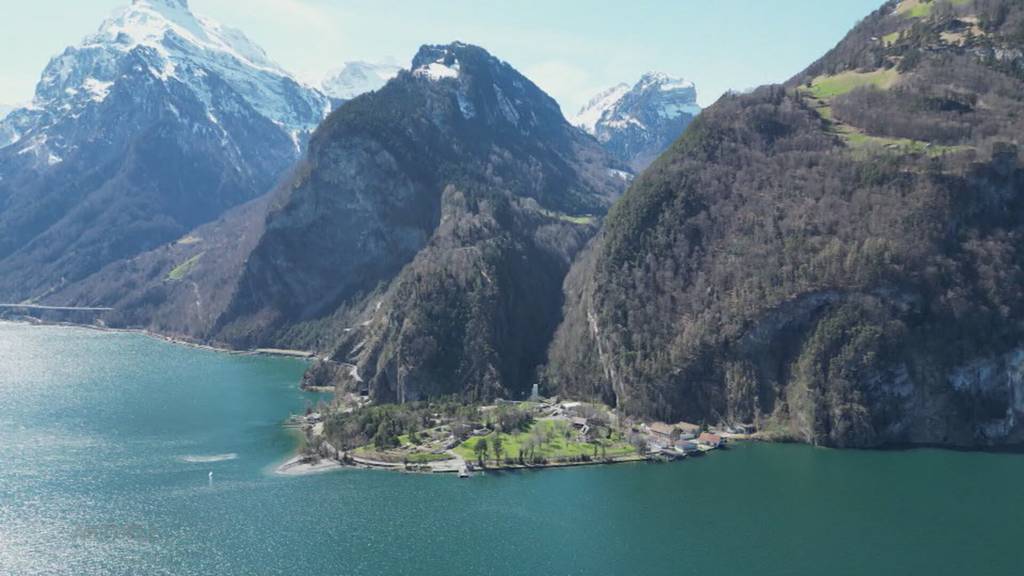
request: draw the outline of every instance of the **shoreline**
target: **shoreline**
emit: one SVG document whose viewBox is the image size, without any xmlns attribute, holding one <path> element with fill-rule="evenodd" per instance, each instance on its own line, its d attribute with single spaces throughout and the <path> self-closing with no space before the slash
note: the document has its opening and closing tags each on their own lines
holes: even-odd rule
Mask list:
<svg viewBox="0 0 1024 576">
<path fill-rule="evenodd" d="M 353 463 L 349 464 L 330 458 L 322 458 L 316 463 L 302 462 L 306 458 L 301 454 L 293 456 L 273 469 L 276 475 L 297 477 L 347 469 L 358 470 L 376 470 L 417 474 L 446 475 L 458 475 L 458 469 L 451 466 L 455 460 L 437 461 L 443 465 L 436 468 L 429 463 L 417 464 L 375 462 L 360 458 L 353 458 Z M 487 466 L 482 468 L 473 462 L 473 468 L 468 471 L 471 476 L 490 472 L 503 472 L 537 470 L 635 463 L 657 463 L 666 462 L 653 457 L 639 455 L 612 459 L 569 462 L 552 462 L 545 464 L 528 465 L 520 464 L 505 464 L 498 466 Z M 677 458 L 671 461 L 683 460 L 686 458 Z"/>
<path fill-rule="evenodd" d="M 422 463 L 390 462 L 378 461 L 347 455 L 351 463 L 328 457 L 321 457 L 317 462 L 307 462 L 303 454 L 295 452 L 283 462 L 273 466 L 273 474 L 296 477 L 317 474 L 345 469 L 371 469 L 423 474 L 444 474 L 457 475 L 461 469 L 469 469 L 471 475 L 488 472 L 531 470 L 644 462 L 664 462 L 658 455 L 634 455 L 598 460 L 550 462 L 543 464 L 504 464 L 481 467 L 453 453 L 451 459 Z M 115 334 L 123 333 L 146 337 L 166 343 L 194 349 L 239 356 L 274 356 L 309 360 L 317 358 L 315 352 L 274 348 L 257 348 L 245 350 L 221 347 L 163 334 L 140 328 L 114 328 L 102 325 L 47 321 L 32 317 L 23 317 L 18 319 L 2 318 L 0 322 L 25 326 L 46 326 L 82 329 Z M 319 392 L 335 392 L 322 387 L 313 387 L 304 390 Z M 676 456 L 668 459 L 679 460 L 686 458 Z"/>
<path fill-rule="evenodd" d="M 331 459 L 322 459 L 315 464 L 311 463 L 303 462 L 304 458 L 300 453 L 293 456 L 284 462 L 274 467 L 273 473 L 277 475 L 297 477 L 334 471 L 341 470 L 348 467 L 342 463 Z"/>
<path fill-rule="evenodd" d="M 706 456 L 708 452 L 712 452 L 728 448 L 724 445 L 720 448 L 706 451 L 697 455 L 669 457 L 657 454 L 622 456 L 608 459 L 549 462 L 545 464 L 505 464 L 480 467 L 476 462 L 465 460 L 455 455 L 450 459 L 418 464 L 414 463 L 378 461 L 356 456 L 347 455 L 348 462 L 329 457 L 322 457 L 316 462 L 303 462 L 307 457 L 297 452 L 274 468 L 274 473 L 283 476 L 302 476 L 345 469 L 362 470 L 377 470 L 417 474 L 430 474 L 457 475 L 462 467 L 466 467 L 471 475 L 489 472 L 521 471 L 635 463 L 661 463 L 678 461 Z M 750 442 L 763 440 L 751 438 L 734 438 L 732 442 Z"/>
<path fill-rule="evenodd" d="M 311 360 L 318 358 L 317 354 L 311 351 L 270 348 L 236 349 L 201 343 L 186 339 L 163 334 L 142 328 L 116 328 L 92 324 L 86 324 L 70 322 L 54 322 L 33 318 L 29 319 L 0 319 L 0 323 L 6 323 L 31 326 L 44 326 L 77 328 L 107 333 L 118 333 L 138 335 L 176 345 L 202 350 L 240 356 L 263 356 L 286 357 Z"/>
<path fill-rule="evenodd" d="M 307 456 L 294 451 L 284 462 L 273 466 L 273 474 L 296 477 L 346 469 L 371 469 L 423 474 L 458 474 L 461 469 L 469 468 L 471 475 L 487 472 L 515 471 L 646 462 L 661 462 L 687 459 L 685 456 L 662 456 L 658 454 L 636 455 L 594 460 L 548 462 L 544 464 L 503 464 L 479 467 L 475 462 L 468 461 L 452 452 L 452 459 L 421 463 L 393 462 L 378 461 L 347 455 L 351 463 L 328 457 L 322 457 L 315 462 L 306 462 Z M 245 350 L 221 347 L 163 334 L 140 328 L 114 328 L 102 325 L 47 321 L 32 317 L 24 317 L 19 319 L 2 318 L 0 322 L 26 326 L 48 326 L 83 329 L 115 334 L 120 333 L 146 337 L 166 343 L 211 352 L 241 356 L 274 356 L 309 360 L 318 358 L 315 352 L 274 348 L 256 348 Z M 334 388 L 312 387 L 303 390 L 318 392 L 334 392 Z M 765 440 L 756 436 L 743 438 L 733 435 L 732 440 Z"/>
</svg>

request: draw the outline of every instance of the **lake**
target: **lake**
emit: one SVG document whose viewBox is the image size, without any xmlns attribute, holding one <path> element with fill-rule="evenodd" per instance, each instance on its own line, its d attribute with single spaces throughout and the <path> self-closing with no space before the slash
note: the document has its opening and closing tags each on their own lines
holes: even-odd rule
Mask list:
<svg viewBox="0 0 1024 576">
<path fill-rule="evenodd" d="M 1024 455 L 925 450 L 895 451 L 839 451 L 792 445 L 740 445 L 697 459 L 668 464 L 635 464 L 485 475 L 471 479 L 352 470 L 299 477 L 276 476 L 272 470 L 293 452 L 297 438 L 281 427 L 282 420 L 320 398 L 296 389 L 305 365 L 296 359 L 231 355 L 179 346 L 138 335 L 0 323 L 0 575 L 234 575 L 493 574 L 796 575 L 1021 574 L 1024 567 Z"/>
</svg>

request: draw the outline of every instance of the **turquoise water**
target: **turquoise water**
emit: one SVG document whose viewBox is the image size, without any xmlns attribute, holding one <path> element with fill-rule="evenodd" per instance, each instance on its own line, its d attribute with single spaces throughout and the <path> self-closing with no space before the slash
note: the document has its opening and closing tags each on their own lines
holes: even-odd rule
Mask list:
<svg viewBox="0 0 1024 576">
<path fill-rule="evenodd" d="M 488 475 L 470 480 L 349 470 L 296 478 L 275 476 L 271 469 L 290 454 L 295 439 L 279 426 L 284 417 L 318 398 L 295 390 L 304 365 L 291 359 L 233 356 L 175 346 L 142 337 L 74 329 L 0 324 L 0 575 L 179 575 L 546 574 L 795 575 L 1022 574 L 1024 555 L 1024 456 L 925 450 L 894 452 L 832 451 L 801 446 L 749 445 L 676 464 L 644 464 Z"/>
</svg>

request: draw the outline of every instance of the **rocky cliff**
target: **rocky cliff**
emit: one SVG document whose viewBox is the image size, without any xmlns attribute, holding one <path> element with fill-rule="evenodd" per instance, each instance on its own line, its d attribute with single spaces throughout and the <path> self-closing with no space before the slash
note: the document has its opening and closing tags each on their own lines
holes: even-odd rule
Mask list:
<svg viewBox="0 0 1024 576">
<path fill-rule="evenodd" d="M 347 384 L 383 400 L 406 400 L 455 392 L 478 398 L 517 395 L 530 388 L 560 315 L 562 280 L 574 255 L 596 231 L 598 222 L 622 189 L 618 163 L 563 118 L 556 102 L 507 64 L 477 47 L 459 44 L 422 47 L 409 68 L 375 92 L 356 97 L 334 112 L 311 137 L 308 154 L 291 178 L 266 200 L 266 207 L 248 206 L 210 226 L 129 264 L 112 266 L 88 281 L 55 295 L 53 300 L 72 303 L 105 302 L 116 308 L 107 321 L 120 325 L 139 325 L 239 347 L 278 346 L 316 350 L 336 363 L 353 365 Z M 255 233 L 231 232 L 260 210 L 264 212 Z M 226 245 L 234 235 L 243 241 Z"/>
</svg>

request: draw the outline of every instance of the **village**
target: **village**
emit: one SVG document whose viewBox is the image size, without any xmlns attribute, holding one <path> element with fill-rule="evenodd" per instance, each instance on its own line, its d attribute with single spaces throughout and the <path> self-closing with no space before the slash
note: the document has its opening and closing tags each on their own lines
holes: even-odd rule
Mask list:
<svg viewBox="0 0 1024 576">
<path fill-rule="evenodd" d="M 487 405 L 426 405 L 375 407 L 356 395 L 335 402 L 335 408 L 308 409 L 306 414 L 292 416 L 285 425 L 302 431 L 304 446 L 300 454 L 282 466 L 278 471 L 293 474 L 344 466 L 424 473 L 450 473 L 465 477 L 485 471 L 541 468 L 648 461 L 662 462 L 694 457 L 725 447 L 728 442 L 753 438 L 753 426 L 711 427 L 685 422 L 647 422 L 621 417 L 615 410 L 601 404 L 539 397 L 535 392 L 528 401 L 500 401 Z"/>
</svg>

